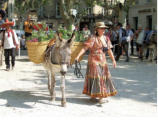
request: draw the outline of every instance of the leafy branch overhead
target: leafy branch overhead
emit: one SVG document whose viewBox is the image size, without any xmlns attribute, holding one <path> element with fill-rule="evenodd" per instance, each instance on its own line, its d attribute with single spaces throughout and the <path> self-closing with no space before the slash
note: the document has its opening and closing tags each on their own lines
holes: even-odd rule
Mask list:
<svg viewBox="0 0 158 121">
<path fill-rule="evenodd" d="M 27 15 L 27 14 L 30 10 L 34 10 L 39 11 L 40 7 L 44 5 L 49 1 L 51 0 L 15 0 L 15 4 L 16 2 L 15 7 L 15 12 L 22 16 Z"/>
</svg>

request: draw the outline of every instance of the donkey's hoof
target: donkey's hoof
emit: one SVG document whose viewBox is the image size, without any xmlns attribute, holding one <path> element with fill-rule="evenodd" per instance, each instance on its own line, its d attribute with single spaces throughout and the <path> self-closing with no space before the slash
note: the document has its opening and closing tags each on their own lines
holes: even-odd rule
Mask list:
<svg viewBox="0 0 158 121">
<path fill-rule="evenodd" d="M 64 107 L 66 107 L 66 102 L 61 102 L 61 106 Z"/>
</svg>

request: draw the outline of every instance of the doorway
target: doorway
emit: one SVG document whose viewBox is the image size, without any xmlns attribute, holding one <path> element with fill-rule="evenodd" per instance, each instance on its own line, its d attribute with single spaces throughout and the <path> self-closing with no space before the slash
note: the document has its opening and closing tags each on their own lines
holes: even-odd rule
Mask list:
<svg viewBox="0 0 158 121">
<path fill-rule="evenodd" d="M 137 30 L 138 28 L 138 17 L 134 17 L 133 19 L 134 25 L 134 29 Z"/>
<path fill-rule="evenodd" d="M 150 31 L 151 29 L 152 31 L 152 15 L 150 15 L 146 17 L 147 23 L 148 24 L 146 24 Z"/>
</svg>

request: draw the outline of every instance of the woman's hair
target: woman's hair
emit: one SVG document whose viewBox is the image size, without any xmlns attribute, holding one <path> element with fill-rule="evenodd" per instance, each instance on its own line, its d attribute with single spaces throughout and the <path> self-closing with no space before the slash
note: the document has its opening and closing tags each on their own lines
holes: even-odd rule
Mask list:
<svg viewBox="0 0 158 121">
<path fill-rule="evenodd" d="M 95 34 L 98 38 L 99 34 L 97 30 L 96 28 L 95 33 Z"/>
</svg>

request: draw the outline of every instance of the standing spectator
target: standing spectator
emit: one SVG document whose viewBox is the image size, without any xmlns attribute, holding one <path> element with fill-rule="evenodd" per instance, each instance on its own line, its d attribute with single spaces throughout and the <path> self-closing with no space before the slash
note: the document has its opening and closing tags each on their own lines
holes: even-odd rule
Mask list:
<svg viewBox="0 0 158 121">
<path fill-rule="evenodd" d="M 3 32 L 1 33 L 0 34 L 0 40 L 2 40 L 4 44 L 4 51 L 5 61 L 6 67 L 6 71 L 9 71 L 10 69 L 10 55 L 11 57 L 11 61 L 12 69 L 14 69 L 15 65 L 16 48 L 17 50 L 19 47 L 19 42 L 16 34 L 15 31 L 14 31 L 9 27 L 14 25 L 14 23 L 13 22 L 9 22 L 7 18 L 6 21 L 4 24 L 1 25 L 7 29 Z"/>
<path fill-rule="evenodd" d="M 133 39 L 134 34 L 132 30 L 131 29 L 130 25 L 128 24 L 126 27 L 126 38 L 127 36 L 126 40 L 128 44 L 128 55 L 129 57 L 130 45 L 130 44 Z"/>
<path fill-rule="evenodd" d="M 119 36 L 118 39 L 119 46 L 118 47 L 118 51 L 115 59 L 117 60 L 115 61 L 118 61 L 122 53 L 122 50 L 125 52 L 126 58 L 125 62 L 129 62 L 128 46 L 127 38 L 127 34 L 125 29 L 122 28 L 122 24 L 120 23 L 118 23 L 117 26 L 117 31 Z"/>
<path fill-rule="evenodd" d="M 137 42 L 136 42 L 139 34 L 141 30 L 139 30 L 140 28 L 139 26 L 138 30 L 135 31 L 133 38 L 133 40 L 136 46 L 136 56 L 140 55 L 139 54 L 139 48 Z"/>
<path fill-rule="evenodd" d="M 88 25 L 85 25 L 84 29 L 83 27 L 83 36 L 86 41 L 91 33 L 89 29 L 88 30 Z"/>
<path fill-rule="evenodd" d="M 134 55 L 134 44 L 135 46 L 134 40 L 134 36 L 135 30 L 133 29 L 130 30 L 133 32 L 133 38 L 132 36 L 130 44 L 131 46 L 131 55 Z"/>
<path fill-rule="evenodd" d="M 4 23 L 5 11 L 1 9 L 0 10 L 0 26 Z M 0 27 L 0 33 L 5 29 Z"/>
<path fill-rule="evenodd" d="M 0 10 L 0 33 L 1 33 L 6 29 L 2 28 L 1 27 L 1 26 L 4 22 L 4 20 L 3 20 L 5 16 L 5 11 L 1 9 Z M 3 62 L 3 49 L 2 46 L 3 48 L 3 43 L 1 39 L 0 40 L 0 66 L 2 66 Z"/>
<path fill-rule="evenodd" d="M 28 15 L 27 19 L 24 23 L 24 27 L 25 35 L 26 38 L 32 35 L 33 23 L 30 19 L 30 16 Z"/>
<path fill-rule="evenodd" d="M 146 27 L 145 31 L 145 35 L 143 45 L 144 43 L 144 47 L 146 50 L 146 56 L 145 54 L 147 60 L 149 56 L 149 48 L 147 48 L 145 47 L 149 44 L 151 36 L 152 36 L 153 31 L 151 29 L 150 31 L 148 27 Z"/>
<path fill-rule="evenodd" d="M 26 48 L 26 46 L 25 43 L 26 45 L 25 41 L 25 37 L 26 36 L 22 35 L 21 42 L 21 49 L 25 50 Z"/>
<path fill-rule="evenodd" d="M 90 51 L 90 53 L 88 57 L 88 61 L 87 70 L 86 74 L 84 88 L 82 93 L 90 96 L 92 100 L 96 100 L 96 98 L 99 98 L 99 103 L 101 104 L 105 102 L 103 99 L 109 96 L 113 96 L 116 95 L 117 92 L 113 84 L 113 82 L 111 78 L 111 74 L 110 74 L 106 60 L 106 57 L 104 52 L 103 51 L 103 47 L 107 48 L 107 51 L 106 51 L 109 55 L 113 62 L 113 66 L 114 68 L 116 67 L 116 63 L 115 59 L 111 50 L 112 47 L 110 39 L 106 36 L 104 35 L 105 29 L 108 27 L 106 26 L 105 26 L 104 22 L 97 22 L 96 25 L 95 30 L 96 28 L 96 34 L 89 37 L 87 41 L 84 44 L 85 46 L 80 52 L 77 56 L 76 58 L 77 62 L 78 60 L 82 54 L 86 52 L 87 49 L 91 50 Z"/>
<path fill-rule="evenodd" d="M 113 48 L 112 48 L 115 55 L 116 55 L 116 54 L 118 51 L 118 38 L 119 36 L 117 31 L 117 27 L 115 25 L 112 30 L 112 34 L 110 38 L 111 42 L 112 42 Z"/>
<path fill-rule="evenodd" d="M 145 33 L 145 31 L 141 28 L 143 27 L 139 27 L 137 32 L 138 34 L 137 40 L 136 41 L 139 51 L 138 55 L 141 60 L 143 60 L 143 44 Z"/>
</svg>

